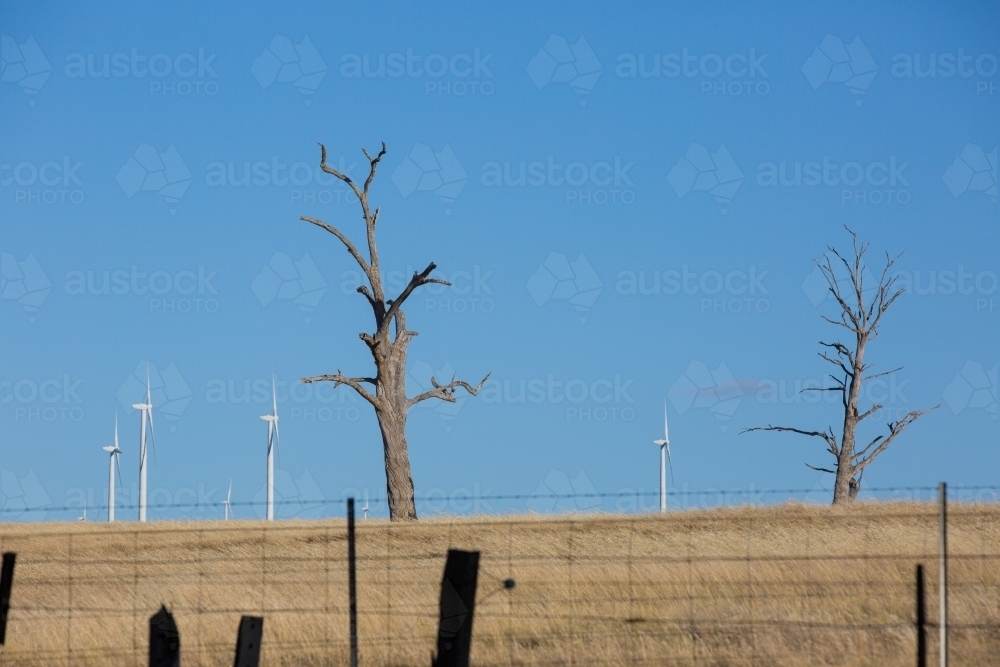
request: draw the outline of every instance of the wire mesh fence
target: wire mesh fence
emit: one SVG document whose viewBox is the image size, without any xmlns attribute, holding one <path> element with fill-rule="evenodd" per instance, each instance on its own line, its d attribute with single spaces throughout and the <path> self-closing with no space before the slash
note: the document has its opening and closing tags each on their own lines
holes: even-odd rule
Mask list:
<svg viewBox="0 0 1000 667">
<path fill-rule="evenodd" d="M 928 653 L 937 656 L 938 510 L 931 503 L 861 503 L 847 509 L 788 505 L 676 512 L 659 515 L 579 514 L 427 519 L 410 525 L 359 519 L 357 526 L 358 630 L 362 666 L 429 665 L 437 634 L 438 602 L 445 556 L 450 547 L 481 552 L 472 649 L 473 665 L 864 665 L 886 667 L 916 663 L 915 568 L 922 563 L 927 571 Z M 183 665 L 232 665 L 237 626 L 243 613 L 265 617 L 262 665 L 348 665 L 347 529 L 343 519 L 317 521 L 2 525 L 0 550 L 19 553 L 6 644 L 0 648 L 0 665 L 145 665 L 149 617 L 164 603 L 178 621 Z M 952 665 L 989 665 L 1000 655 L 1000 505 L 956 503 L 949 508 L 949 640 Z"/>
</svg>

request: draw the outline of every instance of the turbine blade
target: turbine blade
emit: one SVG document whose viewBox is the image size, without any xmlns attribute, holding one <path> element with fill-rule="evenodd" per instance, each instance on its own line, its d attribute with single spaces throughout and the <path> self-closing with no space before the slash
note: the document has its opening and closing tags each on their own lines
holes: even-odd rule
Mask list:
<svg viewBox="0 0 1000 667">
<path fill-rule="evenodd" d="M 670 469 L 671 481 L 672 486 L 674 479 L 672 469 L 672 461 L 669 443 L 668 441 L 666 444 L 666 451 L 667 455 L 668 465 Z"/>
<path fill-rule="evenodd" d="M 118 473 L 118 481 L 121 485 L 121 480 L 120 457 L 120 452 L 116 451 L 113 455 L 114 456 L 117 469 Z"/>
<path fill-rule="evenodd" d="M 668 427 L 667 406 L 665 400 L 664 405 L 664 419 L 665 435 L 664 439 L 669 443 Z"/>
<path fill-rule="evenodd" d="M 116 451 L 119 447 L 118 428 L 118 418 L 117 411 L 116 409 L 115 426 L 115 431 L 114 444 Z"/>
<path fill-rule="evenodd" d="M 277 421 L 277 411 L 276 394 L 275 377 L 272 373 L 272 389 L 273 409 L 272 413 Z"/>
<path fill-rule="evenodd" d="M 155 430 L 153 424 L 153 419 L 152 404 L 148 402 L 149 407 L 148 410 L 148 414 L 150 434 L 150 440 L 154 457 L 154 464 L 156 461 L 155 436 Z"/>
<path fill-rule="evenodd" d="M 230 482 L 229 489 L 227 494 L 227 498 L 226 500 L 227 504 L 229 503 L 231 498 L 232 484 L 232 479 Z"/>
</svg>

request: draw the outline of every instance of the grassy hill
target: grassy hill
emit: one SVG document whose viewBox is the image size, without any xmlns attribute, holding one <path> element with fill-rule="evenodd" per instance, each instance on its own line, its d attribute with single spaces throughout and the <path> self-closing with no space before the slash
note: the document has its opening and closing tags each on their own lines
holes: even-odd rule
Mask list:
<svg viewBox="0 0 1000 667">
<path fill-rule="evenodd" d="M 665 515 L 583 515 L 438 518 L 402 526 L 374 520 L 358 522 L 359 593 L 361 661 L 364 666 L 429 665 L 436 634 L 437 601 L 445 554 L 449 547 L 482 551 L 473 645 L 474 665 L 649 665 L 888 666 L 914 664 L 914 566 L 926 566 L 929 621 L 937 617 L 937 507 L 918 503 L 861 503 L 846 509 L 797 505 L 675 512 Z M 178 620 L 184 665 L 231 665 L 239 615 L 265 615 L 264 665 L 347 665 L 347 578 L 345 521 L 319 521 L 84 524 L 0 524 L 0 550 L 19 552 L 7 645 L 0 648 L 0 665 L 144 665 L 149 616 L 165 603 Z M 992 665 L 1000 654 L 1000 505 L 953 505 L 950 511 L 952 665 Z M 514 577 L 517 588 L 504 591 L 502 580 Z M 930 650 L 936 651 L 936 629 L 929 630 Z"/>
</svg>

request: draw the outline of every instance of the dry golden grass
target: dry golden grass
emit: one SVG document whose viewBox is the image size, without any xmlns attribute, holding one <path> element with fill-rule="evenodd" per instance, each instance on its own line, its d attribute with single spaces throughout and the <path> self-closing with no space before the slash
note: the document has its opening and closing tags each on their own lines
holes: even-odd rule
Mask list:
<svg viewBox="0 0 1000 667">
<path fill-rule="evenodd" d="M 885 667 L 914 664 L 914 568 L 919 561 L 926 567 L 929 621 L 937 619 L 937 511 L 934 505 L 911 503 L 862 503 L 845 509 L 802 505 L 678 512 L 662 516 L 587 515 L 424 520 L 409 526 L 362 520 L 358 526 L 360 639 L 362 666 L 428 666 L 436 634 L 437 597 L 448 547 L 482 551 L 473 645 L 474 665 L 760 665 L 790 667 L 825 665 Z M 346 529 L 343 520 L 264 524 L 247 522 L 120 524 L 7 524 L 0 527 L 0 550 L 19 552 L 7 646 L 0 648 L 0 665 L 144 665 L 149 616 L 164 602 L 179 622 L 184 665 L 231 665 L 239 615 L 265 615 L 263 665 L 347 665 Z M 996 665 L 1000 654 L 1000 506 L 957 505 L 950 512 L 952 657 L 954 665 Z M 518 581 L 513 592 L 501 589 L 507 576 Z M 930 649 L 936 651 L 936 630 L 929 631 Z"/>
</svg>

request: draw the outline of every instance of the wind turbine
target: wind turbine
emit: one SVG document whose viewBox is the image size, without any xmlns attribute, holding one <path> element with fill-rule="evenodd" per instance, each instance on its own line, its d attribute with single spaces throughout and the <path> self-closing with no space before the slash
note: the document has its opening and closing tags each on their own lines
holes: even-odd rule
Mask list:
<svg viewBox="0 0 1000 667">
<path fill-rule="evenodd" d="M 667 484 L 666 480 L 667 466 L 669 461 L 671 477 L 672 479 L 672 462 L 670 459 L 670 452 L 667 417 L 667 407 L 665 401 L 664 406 L 664 438 L 652 441 L 660 447 L 660 512 L 663 513 L 667 511 Z"/>
<path fill-rule="evenodd" d="M 148 363 L 147 361 L 147 390 L 145 403 L 132 404 L 132 408 L 141 411 L 139 477 L 139 504 L 138 513 L 140 522 L 146 522 L 146 502 L 147 494 L 146 489 L 148 460 L 147 437 L 147 421 L 149 426 L 150 438 L 155 444 L 155 437 L 153 428 L 152 409 Z"/>
<path fill-rule="evenodd" d="M 108 522 L 115 522 L 115 468 L 118 467 L 120 479 L 120 464 L 119 459 L 121 451 L 119 447 L 118 428 L 118 420 L 116 415 L 114 444 L 101 448 L 110 454 L 109 465 L 109 481 L 108 504 Z"/>
<path fill-rule="evenodd" d="M 273 506 L 274 494 L 274 487 L 273 483 L 274 471 L 274 453 L 278 440 L 278 419 L 274 376 L 272 376 L 272 390 L 273 410 L 272 414 L 261 416 L 260 419 L 268 423 L 267 448 L 267 470 L 266 493 L 266 521 L 273 521 L 274 517 L 274 510 Z"/>
<path fill-rule="evenodd" d="M 365 493 L 364 506 L 362 507 L 364 519 L 368 519 L 369 511 L 368 496 L 368 492 L 366 488 Z"/>
<path fill-rule="evenodd" d="M 232 487 L 232 479 L 230 482 L 229 488 L 226 499 L 223 503 L 225 511 L 225 520 L 228 521 L 230 514 L 230 503 Z"/>
</svg>

